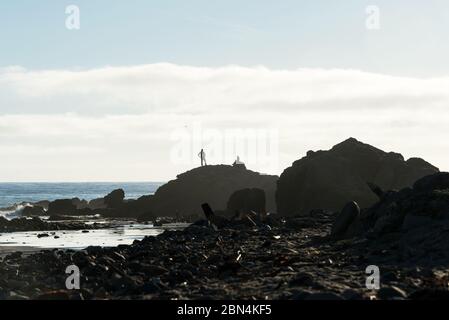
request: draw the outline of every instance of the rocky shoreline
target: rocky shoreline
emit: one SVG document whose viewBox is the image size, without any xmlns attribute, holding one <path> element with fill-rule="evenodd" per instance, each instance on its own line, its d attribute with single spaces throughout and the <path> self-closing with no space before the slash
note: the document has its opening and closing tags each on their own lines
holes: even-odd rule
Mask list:
<svg viewBox="0 0 449 320">
<path fill-rule="evenodd" d="M 322 211 L 309 216 L 281 219 L 270 217 L 255 225 L 247 220 L 230 223 L 218 230 L 205 221 L 200 221 L 181 231 L 167 231 L 156 237 L 148 237 L 131 245 L 114 248 L 90 247 L 83 251 L 59 250 L 49 250 L 26 256 L 18 252 L 6 256 L 0 262 L 0 299 L 297 299 L 302 300 L 435 298 L 447 295 L 447 276 L 442 265 L 401 264 L 396 252 L 391 252 L 385 238 L 381 242 L 364 238 L 336 241 L 329 235 L 336 215 Z M 366 289 L 366 266 L 377 263 L 381 271 L 381 289 L 377 291 Z M 66 266 L 76 264 L 81 270 L 81 290 L 66 290 Z"/>
<path fill-rule="evenodd" d="M 398 153 L 387 153 L 351 138 L 328 151 L 310 152 L 279 177 L 258 175 L 241 166 L 209 166 L 192 170 L 164 186 L 153 196 L 145 196 L 134 201 L 124 201 L 124 190 L 116 190 L 103 198 L 88 202 L 77 199 L 63 199 L 49 202 L 47 208 L 37 206 L 24 211 L 28 216 L 50 214 L 49 222 L 36 217 L 11 220 L 0 219 L 0 232 L 72 229 L 76 230 L 106 228 L 107 224 L 98 225 L 75 220 L 80 213 L 95 213 L 107 219 L 122 218 L 159 225 L 169 221 L 188 221 L 201 214 L 205 219 L 197 220 L 183 230 L 173 230 L 112 248 L 92 247 L 77 251 L 56 249 L 30 254 L 15 251 L 0 258 L 0 299 L 241 299 L 320 300 L 363 299 L 430 299 L 449 298 L 449 173 L 444 173 L 421 159 L 404 160 Z M 80 269 L 80 290 L 66 289 L 66 268 L 74 265 Z M 370 270 L 378 270 L 379 288 L 369 286 Z M 269 213 L 275 199 L 282 213 Z M 168 220 L 161 220 L 160 212 L 170 212 Z"/>
</svg>

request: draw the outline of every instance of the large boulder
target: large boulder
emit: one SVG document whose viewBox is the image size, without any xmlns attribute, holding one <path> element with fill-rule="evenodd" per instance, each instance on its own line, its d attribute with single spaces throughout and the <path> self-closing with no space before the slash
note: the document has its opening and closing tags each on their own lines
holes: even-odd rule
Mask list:
<svg viewBox="0 0 449 320">
<path fill-rule="evenodd" d="M 149 195 L 147 196 L 143 196 L 135 200 L 128 200 L 124 201 L 120 204 L 117 203 L 109 206 L 106 208 L 100 208 L 93 210 L 93 214 L 99 214 L 104 217 L 119 218 L 137 218 L 141 221 L 154 221 L 154 216 L 152 212 L 152 203 L 153 195 Z"/>
<path fill-rule="evenodd" d="M 49 215 L 72 215 L 76 213 L 77 209 L 76 205 L 73 203 L 72 199 L 58 199 L 60 200 L 56 200 L 49 203 L 48 212 Z"/>
<path fill-rule="evenodd" d="M 22 211 L 22 216 L 42 216 L 46 215 L 46 212 L 43 207 L 37 206 L 26 206 Z"/>
<path fill-rule="evenodd" d="M 253 211 L 257 213 L 266 213 L 266 202 L 265 191 L 261 189 L 255 188 L 247 188 L 241 190 L 235 191 L 230 197 L 227 204 L 227 212 L 230 216 L 236 213 L 249 213 Z"/>
<path fill-rule="evenodd" d="M 104 197 L 104 204 L 105 204 L 107 208 L 119 208 L 123 203 L 125 197 L 125 193 L 123 189 L 118 189 L 113 191 Z"/>
<path fill-rule="evenodd" d="M 334 211 L 340 211 L 347 202 L 356 201 L 362 208 L 371 206 L 379 200 L 379 192 L 373 192 L 373 185 L 377 186 L 382 190 L 400 189 L 405 187 L 412 186 L 415 181 L 427 175 L 437 173 L 439 169 L 421 159 L 413 158 L 405 161 L 402 155 L 393 152 L 388 153 L 369 145 L 351 138 L 326 151 L 308 152 L 307 156 L 297 161 L 283 172 L 278 181 L 276 195 L 277 210 L 279 214 L 286 215 L 306 214 L 314 209 L 322 209 Z"/>
<path fill-rule="evenodd" d="M 88 208 L 88 202 L 86 200 L 82 200 L 78 198 L 74 198 L 73 197 L 72 202 L 76 207 L 78 209 L 84 209 Z"/>
<path fill-rule="evenodd" d="M 187 216 L 202 215 L 201 210 L 201 205 L 207 201 L 214 210 L 221 211 L 225 211 L 230 197 L 235 191 L 248 188 L 257 188 L 263 190 L 266 196 L 266 210 L 271 211 L 275 211 L 275 201 L 274 197 L 276 185 L 277 176 L 259 174 L 259 173 L 248 170 L 242 166 L 216 165 L 200 167 L 178 175 L 177 179 L 171 181 L 159 188 L 151 199 L 150 204 L 147 211 L 158 216 Z"/>
<path fill-rule="evenodd" d="M 104 198 L 99 198 L 91 200 L 88 203 L 88 208 L 89 208 L 93 210 L 100 209 L 106 209 L 107 207 L 107 205 L 105 203 Z"/>
</svg>

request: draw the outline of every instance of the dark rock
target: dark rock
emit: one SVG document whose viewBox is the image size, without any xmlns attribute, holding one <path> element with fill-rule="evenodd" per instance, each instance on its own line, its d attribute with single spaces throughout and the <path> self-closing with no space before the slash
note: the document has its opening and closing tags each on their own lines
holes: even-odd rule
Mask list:
<svg viewBox="0 0 449 320">
<path fill-rule="evenodd" d="M 98 209 L 92 210 L 92 214 L 95 215 L 99 215 L 105 218 L 111 218 L 130 217 L 134 217 L 134 216 L 131 212 L 127 212 L 123 210 L 119 210 L 114 208 L 107 208 L 103 209 Z"/>
<path fill-rule="evenodd" d="M 400 189 L 411 185 L 418 179 L 424 176 L 438 172 L 438 169 L 423 160 L 417 159 L 406 161 L 398 154 L 385 152 L 351 138 L 335 146 L 328 151 L 309 152 L 307 156 L 293 163 L 291 167 L 286 169 L 278 180 L 278 187 L 276 193 L 276 201 L 279 214 L 286 215 L 306 214 L 314 209 L 324 209 L 332 211 L 340 211 L 344 205 L 350 201 L 355 201 L 363 208 L 369 207 L 378 201 L 378 195 L 371 190 L 367 183 L 369 182 L 378 186 L 383 190 Z"/>
<path fill-rule="evenodd" d="M 370 208 L 366 209 L 361 213 L 360 220 L 362 233 L 368 231 L 373 231 L 375 234 L 380 235 L 396 232 L 406 232 L 416 229 L 423 229 L 418 232 L 405 234 L 410 239 L 419 235 L 429 235 L 438 231 L 439 227 L 444 226 L 444 221 L 449 219 L 449 190 L 438 190 L 433 188 L 442 188 L 444 185 L 432 183 L 426 183 L 433 180 L 426 178 L 421 179 L 422 183 L 417 184 L 422 186 L 413 189 L 405 188 L 398 192 L 389 192 L 384 195 L 380 201 Z M 421 187 L 424 185 L 428 187 Z"/>
<path fill-rule="evenodd" d="M 210 221 L 215 217 L 215 215 L 213 211 L 208 203 L 205 203 L 201 205 L 203 211 L 205 215 L 207 220 Z"/>
<path fill-rule="evenodd" d="M 74 264 L 82 268 L 86 267 L 90 262 L 91 260 L 87 253 L 84 251 L 77 251 L 71 256 L 71 260 L 72 260 Z"/>
<path fill-rule="evenodd" d="M 37 206 L 26 206 L 22 211 L 22 216 L 42 216 L 46 215 L 46 212 L 43 207 Z"/>
<path fill-rule="evenodd" d="M 227 204 L 227 212 L 230 216 L 237 212 L 247 214 L 252 211 L 258 213 L 266 213 L 266 206 L 265 191 L 261 189 L 255 188 L 247 188 L 241 190 L 235 191 L 230 197 Z"/>
<path fill-rule="evenodd" d="M 153 221 L 158 216 L 152 213 L 152 204 L 153 194 L 148 196 L 143 196 L 135 200 L 127 200 L 113 208 L 105 208 L 93 210 L 95 214 L 99 214 L 105 217 L 109 217 L 118 218 L 122 217 L 125 218 L 138 218 L 140 222 L 147 221 Z"/>
<path fill-rule="evenodd" d="M 137 222 L 142 223 L 140 222 L 156 221 L 157 217 L 157 216 L 153 214 L 153 213 L 149 211 L 150 212 L 146 212 L 137 217 Z"/>
<path fill-rule="evenodd" d="M 77 219 L 75 217 L 59 215 L 51 215 L 48 219 L 48 221 L 72 221 Z"/>
<path fill-rule="evenodd" d="M 48 212 L 49 215 L 73 215 L 76 213 L 77 209 L 75 205 L 73 204 L 71 199 L 59 199 L 61 200 L 56 200 L 52 202 L 50 202 Z"/>
<path fill-rule="evenodd" d="M 113 191 L 106 196 L 104 198 L 104 202 L 107 208 L 119 208 L 123 203 L 125 197 L 125 193 L 123 189 L 118 189 Z"/>
<path fill-rule="evenodd" d="M 406 215 L 404 218 L 401 229 L 404 231 L 407 231 L 412 229 L 419 228 L 425 225 L 429 225 L 433 223 L 434 223 L 434 219 L 430 218 L 432 217 L 413 215 Z"/>
<path fill-rule="evenodd" d="M 230 223 L 229 222 L 226 218 L 216 215 L 213 211 L 208 203 L 205 203 L 201 205 L 201 206 L 206 218 L 211 224 L 217 228 L 222 228 L 228 225 Z"/>
<path fill-rule="evenodd" d="M 105 209 L 107 207 L 105 203 L 104 198 L 97 198 L 99 199 L 94 199 L 90 201 L 89 200 L 88 207 L 92 210 L 101 209 Z"/>
<path fill-rule="evenodd" d="M 159 188 L 151 199 L 146 211 L 150 211 L 159 216 L 173 216 L 177 214 L 180 216 L 198 215 L 199 209 L 203 203 L 208 202 L 215 210 L 225 210 L 230 197 L 235 191 L 247 188 L 256 188 L 264 190 L 266 197 L 266 205 L 268 211 L 275 211 L 275 206 L 274 195 L 276 186 L 277 176 L 262 175 L 258 173 L 243 168 L 224 165 L 211 165 L 197 168 L 182 174 L 178 175 L 177 179 L 169 182 Z"/>
<path fill-rule="evenodd" d="M 74 198 L 73 197 L 72 202 L 78 210 L 80 210 L 88 208 L 88 202 L 86 200 L 82 200 L 78 198 Z"/>
<path fill-rule="evenodd" d="M 442 172 L 427 176 L 426 176 L 416 181 L 413 187 L 414 190 L 420 192 L 427 192 L 437 190 L 442 190 L 449 189 L 449 173 L 445 172 Z"/>
<path fill-rule="evenodd" d="M 347 204 L 336 218 L 332 227 L 331 234 L 334 237 L 340 237 L 344 236 L 350 225 L 360 218 L 360 209 L 357 203 L 353 201 Z"/>
<path fill-rule="evenodd" d="M 48 208 L 50 201 L 46 200 L 44 200 L 42 201 L 35 202 L 30 204 L 33 206 L 36 206 L 44 208 L 46 210 L 48 210 Z"/>
<path fill-rule="evenodd" d="M 43 234 L 38 234 L 37 237 L 40 238 L 49 237 L 50 235 L 46 233 L 41 233 Z"/>
<path fill-rule="evenodd" d="M 368 185 L 372 192 L 378 196 L 380 199 L 384 195 L 384 191 L 377 185 L 373 183 L 369 182 L 368 181 Z"/>
</svg>

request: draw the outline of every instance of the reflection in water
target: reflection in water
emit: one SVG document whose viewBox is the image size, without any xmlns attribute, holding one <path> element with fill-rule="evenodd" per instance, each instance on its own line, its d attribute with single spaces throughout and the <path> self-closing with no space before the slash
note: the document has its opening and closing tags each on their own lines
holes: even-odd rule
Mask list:
<svg viewBox="0 0 449 320">
<path fill-rule="evenodd" d="M 133 225 L 127 224 L 107 229 L 89 230 L 89 232 L 77 231 L 66 231 L 36 232 L 20 232 L 0 234 L 0 251 L 2 247 L 32 247 L 46 249 L 58 248 L 75 249 L 83 249 L 90 246 L 114 247 L 120 245 L 127 245 L 131 244 L 136 240 L 141 240 L 146 236 L 157 236 L 165 230 L 178 230 L 186 228 L 187 224 L 171 224 L 156 228 L 151 225 L 135 224 Z M 49 236 L 38 238 L 38 234 L 46 234 Z"/>
</svg>

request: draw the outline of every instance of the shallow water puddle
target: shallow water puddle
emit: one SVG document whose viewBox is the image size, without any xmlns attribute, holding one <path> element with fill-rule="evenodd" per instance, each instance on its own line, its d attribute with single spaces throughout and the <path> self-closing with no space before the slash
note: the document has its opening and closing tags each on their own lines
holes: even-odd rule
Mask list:
<svg viewBox="0 0 449 320">
<path fill-rule="evenodd" d="M 88 233 L 81 231 L 66 231 L 62 230 L 58 231 L 20 232 L 0 234 L 0 247 L 32 247 L 46 249 L 60 248 L 71 249 L 83 249 L 89 246 L 114 247 L 120 245 L 127 245 L 131 244 L 136 240 L 141 240 L 147 236 L 156 236 L 167 230 L 180 230 L 186 227 L 186 224 L 169 224 L 162 227 L 154 227 L 151 225 L 136 224 L 132 225 L 124 225 L 106 229 L 88 230 Z M 41 234 L 49 234 L 45 237 L 37 237 Z"/>
</svg>

